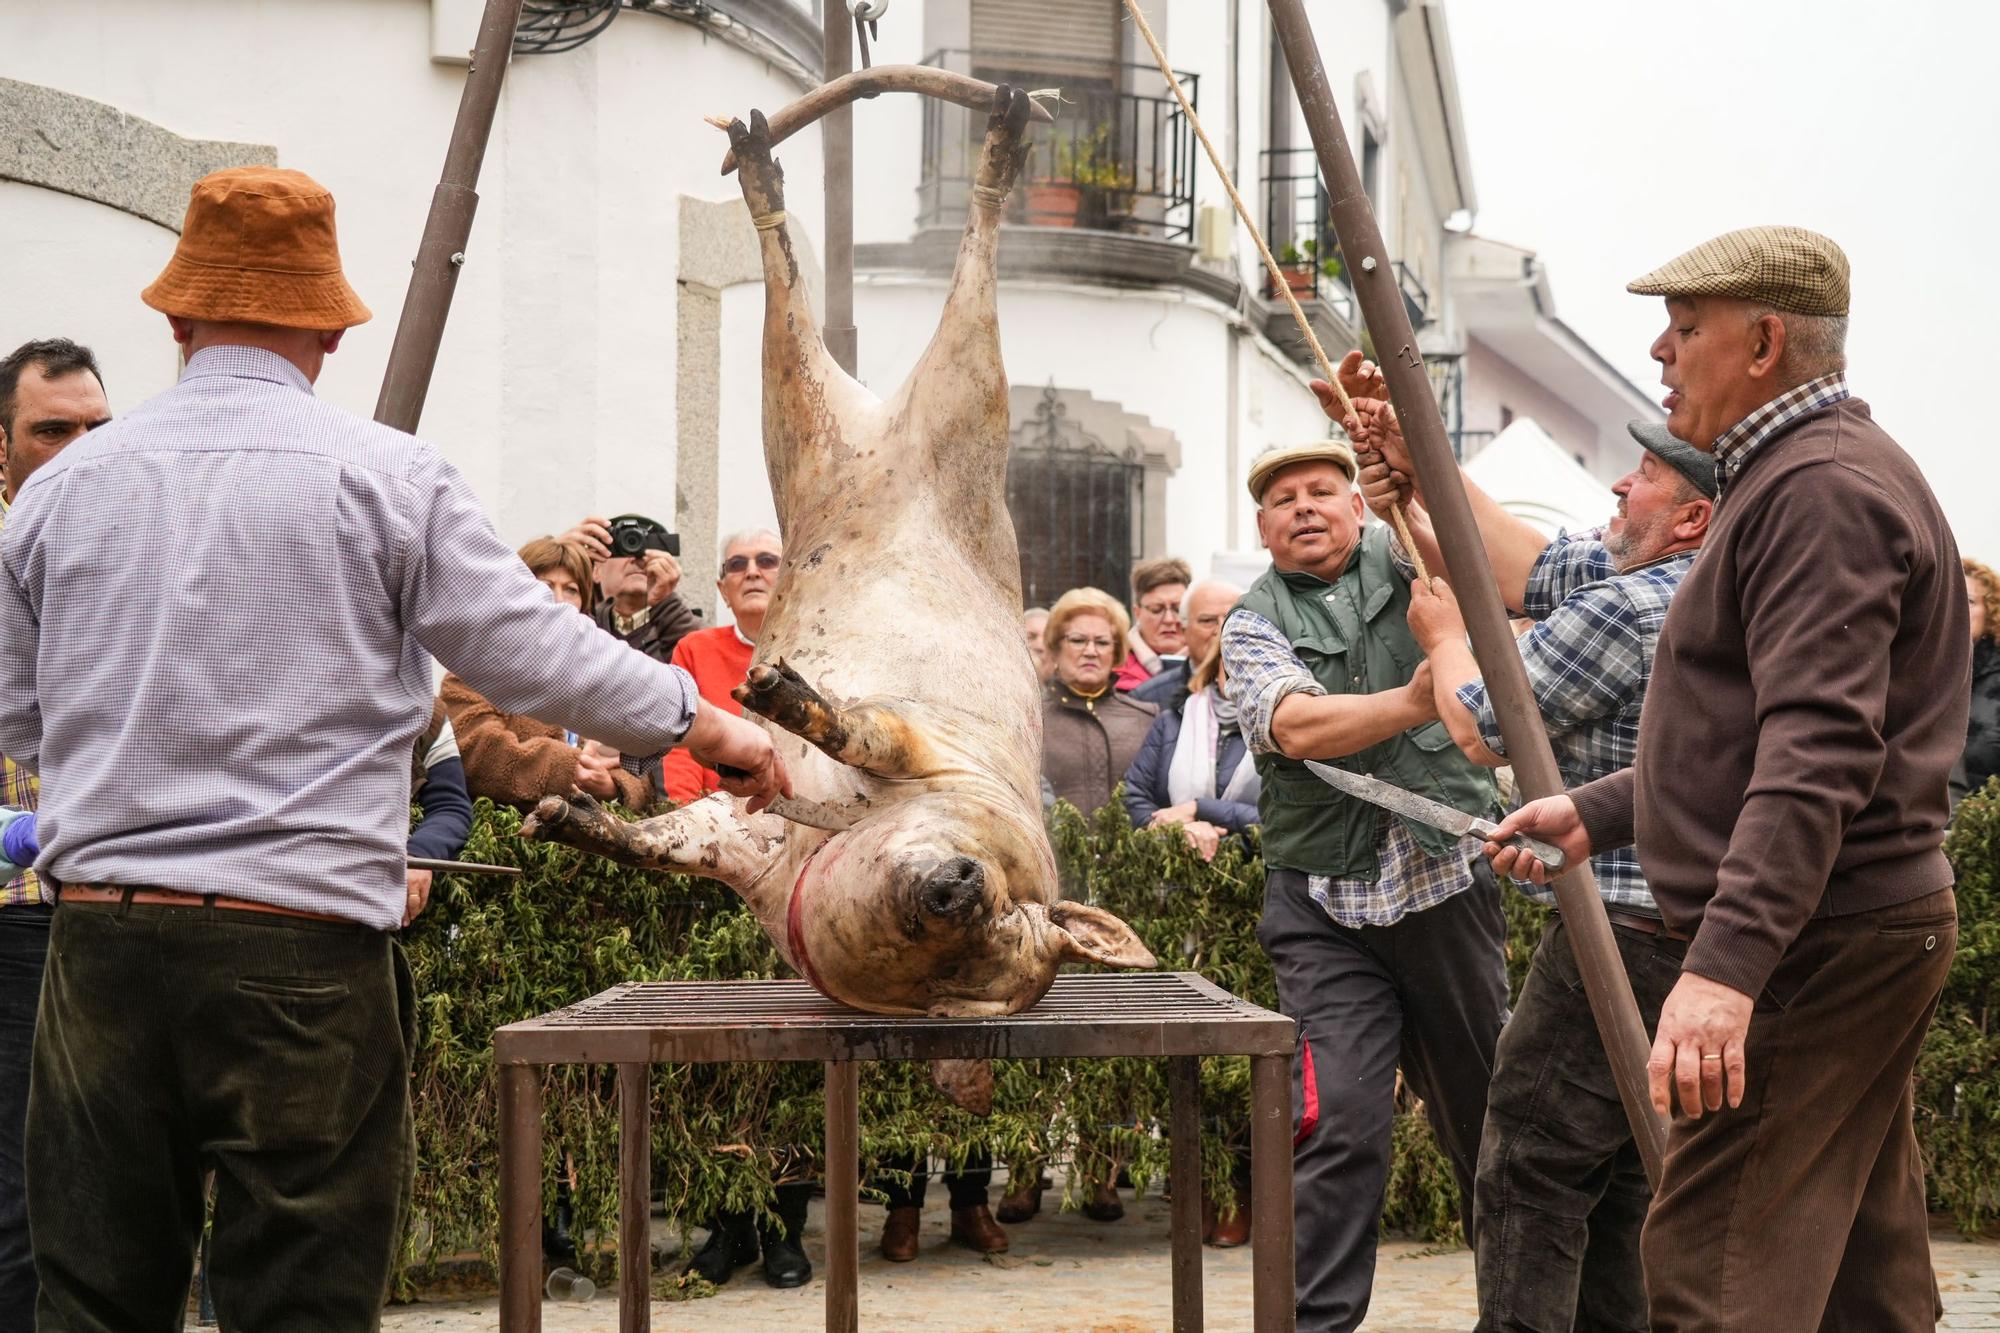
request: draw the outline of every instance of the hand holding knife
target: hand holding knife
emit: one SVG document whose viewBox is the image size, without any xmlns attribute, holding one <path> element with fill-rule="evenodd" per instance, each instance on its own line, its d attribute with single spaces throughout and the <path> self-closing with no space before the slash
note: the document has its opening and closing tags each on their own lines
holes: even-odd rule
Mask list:
<svg viewBox="0 0 2000 1333">
<path fill-rule="evenodd" d="M 1391 812 L 1459 836 L 1475 836 L 1491 842 L 1499 825 L 1371 777 L 1354 773 L 1315 761 L 1305 760 L 1306 767 L 1328 785 Z M 1554 846 L 1523 834 L 1507 840 L 1507 845 L 1514 846 L 1542 860 L 1552 877 L 1566 868 L 1566 854 Z"/>
</svg>

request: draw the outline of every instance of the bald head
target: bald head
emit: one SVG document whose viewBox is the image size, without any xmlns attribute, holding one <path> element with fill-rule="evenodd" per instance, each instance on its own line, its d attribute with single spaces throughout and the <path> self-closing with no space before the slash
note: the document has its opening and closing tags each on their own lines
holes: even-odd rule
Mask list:
<svg viewBox="0 0 2000 1333">
<path fill-rule="evenodd" d="M 1207 655 L 1219 633 L 1223 617 L 1242 595 L 1242 589 L 1222 580 L 1206 579 L 1193 584 L 1184 595 L 1181 614 L 1187 646 L 1188 662 L 1197 667 Z"/>
</svg>

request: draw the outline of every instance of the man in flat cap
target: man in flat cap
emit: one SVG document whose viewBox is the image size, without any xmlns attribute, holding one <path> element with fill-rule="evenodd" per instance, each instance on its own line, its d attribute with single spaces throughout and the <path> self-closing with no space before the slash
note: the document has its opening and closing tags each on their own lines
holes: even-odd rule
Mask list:
<svg viewBox="0 0 2000 1333">
<path fill-rule="evenodd" d="M 1639 1242 L 1651 1192 L 1561 917 L 1552 914 L 1497 1049 L 1474 1198 L 1481 1331 L 1587 1329 L 1641 1333 L 1649 1327 Z M 1634 762 L 1643 700 L 1666 614 L 1708 531 L 1717 485 L 1712 460 L 1654 422 L 1632 422 L 1627 429 L 1642 449 L 1638 465 L 1614 486 L 1618 509 L 1602 531 L 1550 540 L 1459 474 L 1505 605 L 1535 622 L 1517 641 L 1532 693 L 1566 784 L 1576 786 L 1627 768 Z M 1469 759 L 1493 767 L 1508 762 L 1498 720 L 1449 585 L 1413 584 L 1409 622 L 1430 663 L 1439 716 Z M 1643 1023 L 1651 1031 L 1680 970 L 1689 937 L 1663 922 L 1632 847 L 1597 851 L 1591 863 Z M 1361 445 L 1363 496 L 1380 517 L 1400 503 L 1429 570 L 1447 572 L 1382 377 L 1356 351 L 1339 368 L 1356 408 L 1348 429 Z M 1553 907 L 1553 891 L 1527 885 L 1528 897 Z M 1323 400 L 1331 415 L 1340 409 L 1322 383 Z"/>
<path fill-rule="evenodd" d="M 1516 811 L 1499 833 L 1536 832 L 1573 856 L 1635 844 L 1667 926 L 1694 937 L 1659 1020 L 1648 1073 L 1662 1115 L 1678 1102 L 1661 1186 L 1644 1230 L 1643 1257 L 1654 1329 L 1931 1329 L 1938 1312 L 1928 1247 L 1921 1164 L 1912 1123 L 1912 1070 L 1955 948 L 1952 872 L 1941 850 L 1949 775 L 1966 733 L 1970 639 L 1959 557 L 1943 514 L 1917 467 L 1848 391 L 1843 373 L 1849 266 L 1832 241 L 1796 227 L 1762 227 L 1720 236 L 1629 285 L 1633 292 L 1665 296 L 1669 323 L 1651 349 L 1663 370 L 1670 431 L 1714 456 L 1720 493 L 1712 531 L 1666 618 L 1645 703 L 1634 767 Z M 1492 844 L 1499 870 L 1545 879 L 1541 863 Z"/>
<path fill-rule="evenodd" d="M 1374 775 L 1467 811 L 1483 812 L 1497 804 L 1492 775 L 1462 756 L 1438 721 L 1422 652 L 1405 622 L 1411 571 L 1396 562 L 1380 525 L 1366 529 L 1353 452 L 1345 442 L 1323 441 L 1267 452 L 1253 462 L 1248 480 L 1259 532 L 1273 562 L 1225 619 L 1221 639 L 1229 691 L 1263 785 L 1259 806 L 1268 882 L 1258 936 L 1274 967 L 1282 1011 L 1296 1020 L 1294 1169 L 1296 1309 L 1301 1330 L 1352 1330 L 1367 1312 L 1387 1172 L 1397 1066 L 1419 1095 L 1460 1186 L 1466 1232 L 1475 1235 L 1470 1199 L 1493 1051 L 1505 1010 L 1504 927 L 1497 887 L 1475 845 L 1386 813 L 1328 786 L 1300 761 L 1313 758 Z"/>
<path fill-rule="evenodd" d="M 202 1221 L 202 1173 L 216 1170 L 211 1286 L 225 1328 L 376 1328 L 400 1235 L 414 1153 L 408 1086 L 415 1021 L 410 976 L 394 933 L 411 911 L 404 864 L 413 741 L 431 715 L 432 653 L 506 710 L 545 718 L 646 757 L 678 743 L 750 773 L 742 792 L 766 799 L 787 784 L 766 732 L 703 704 L 686 674 L 629 649 L 553 600 L 493 531 L 461 476 L 429 445 L 321 403 L 311 386 L 346 329 L 370 317 L 342 275 L 328 192 L 297 171 L 245 167 L 198 181 L 174 257 L 142 299 L 165 315 L 187 362 L 178 385 L 63 450 L 23 484 L 0 539 L 0 752 L 41 773 L 40 870 L 59 884 L 35 1046 L 27 1130 L 29 1213 L 41 1282 L 39 1328 L 104 1331 L 179 1327 Z"/>
</svg>

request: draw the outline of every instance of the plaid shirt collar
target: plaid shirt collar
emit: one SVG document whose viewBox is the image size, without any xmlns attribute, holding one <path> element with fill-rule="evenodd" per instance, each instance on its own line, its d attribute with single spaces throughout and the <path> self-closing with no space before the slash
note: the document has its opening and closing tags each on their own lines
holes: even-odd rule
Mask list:
<svg viewBox="0 0 2000 1333">
<path fill-rule="evenodd" d="M 1726 489 L 1759 447 L 1794 421 L 1817 410 L 1846 400 L 1850 395 L 1844 373 L 1837 371 L 1797 386 L 1758 408 L 1716 439 L 1713 451 L 1719 492 Z"/>
</svg>

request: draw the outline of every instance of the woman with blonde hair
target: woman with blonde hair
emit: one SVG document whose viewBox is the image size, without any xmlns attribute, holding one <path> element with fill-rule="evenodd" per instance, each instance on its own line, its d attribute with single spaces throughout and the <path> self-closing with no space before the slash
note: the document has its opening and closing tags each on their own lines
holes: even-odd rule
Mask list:
<svg viewBox="0 0 2000 1333">
<path fill-rule="evenodd" d="M 1063 594 L 1050 610 L 1043 638 L 1056 667 L 1044 695 L 1043 776 L 1055 795 L 1090 815 L 1106 803 L 1140 749 L 1157 709 L 1113 689 L 1115 673 L 1125 659 L 1130 623 L 1121 604 L 1095 588 L 1079 588 Z"/>
</svg>

